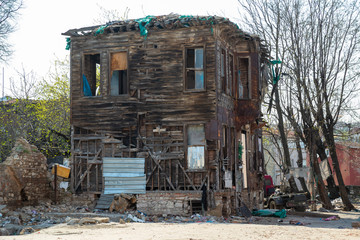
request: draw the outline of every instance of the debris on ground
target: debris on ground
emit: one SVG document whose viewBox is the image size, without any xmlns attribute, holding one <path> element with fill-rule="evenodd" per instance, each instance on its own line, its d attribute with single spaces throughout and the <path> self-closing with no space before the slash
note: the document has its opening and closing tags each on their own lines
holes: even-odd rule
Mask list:
<svg viewBox="0 0 360 240">
<path fill-rule="evenodd" d="M 329 221 L 338 220 L 341 218 L 338 216 L 332 216 L 324 219 L 320 219 L 324 221 Z"/>
<path fill-rule="evenodd" d="M 302 226 L 309 225 L 312 223 L 306 223 L 295 220 L 291 220 L 290 219 L 289 224 L 294 225 L 301 225 Z"/>
<path fill-rule="evenodd" d="M 261 210 L 253 211 L 252 213 L 254 216 L 273 217 L 285 218 L 286 216 L 286 210 L 284 209 L 279 210 L 267 209 L 263 209 Z"/>
</svg>

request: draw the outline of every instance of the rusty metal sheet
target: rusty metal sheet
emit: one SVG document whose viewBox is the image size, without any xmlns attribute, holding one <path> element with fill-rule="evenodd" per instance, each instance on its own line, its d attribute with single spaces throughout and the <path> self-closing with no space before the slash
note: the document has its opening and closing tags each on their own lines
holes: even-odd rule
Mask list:
<svg viewBox="0 0 360 240">
<path fill-rule="evenodd" d="M 111 72 L 115 70 L 127 70 L 127 52 L 118 52 L 116 53 L 112 53 L 111 56 Z"/>
</svg>

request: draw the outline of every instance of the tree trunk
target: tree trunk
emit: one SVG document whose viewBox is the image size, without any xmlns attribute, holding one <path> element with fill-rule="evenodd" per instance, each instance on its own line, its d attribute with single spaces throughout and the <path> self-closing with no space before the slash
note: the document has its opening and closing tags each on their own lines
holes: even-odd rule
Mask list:
<svg viewBox="0 0 360 240">
<path fill-rule="evenodd" d="M 325 151 L 325 147 L 323 142 L 320 137 L 319 134 L 316 134 L 315 138 L 316 138 L 317 153 L 322 161 L 327 160 L 327 156 Z M 332 174 L 331 168 L 329 168 L 331 172 L 331 175 L 326 179 L 327 183 L 328 191 L 330 192 L 330 196 L 335 199 L 337 195 L 339 195 L 338 191 L 335 184 Z"/>
<path fill-rule="evenodd" d="M 312 158 L 312 161 L 314 169 L 315 179 L 321 200 L 324 208 L 327 209 L 333 209 L 333 207 L 327 193 L 323 179 L 321 175 L 321 173 L 319 163 L 317 158 L 316 153 L 315 154 Z"/>
<path fill-rule="evenodd" d="M 308 150 L 310 155 L 310 163 L 313 169 L 315 180 L 320 197 L 321 200 L 324 208 L 329 209 L 333 209 L 333 207 L 327 194 L 324 183 L 322 178 L 319 164 L 317 156 L 317 147 L 315 143 L 316 137 L 314 136 L 318 133 L 315 132 L 318 130 L 314 129 L 309 123 L 305 125 L 304 130 L 304 131 L 307 143 Z"/>
<path fill-rule="evenodd" d="M 303 166 L 303 159 L 302 150 L 300 142 L 300 138 L 298 134 L 296 132 L 295 136 L 295 140 L 297 151 L 298 157 L 297 164 L 299 168 L 302 168 Z M 304 177 L 298 177 L 298 179 L 300 182 L 303 192 L 309 192 L 309 191 L 306 184 Z"/>
<path fill-rule="evenodd" d="M 285 165 L 284 170 L 284 174 L 288 174 L 291 166 L 290 152 L 289 151 L 284 125 L 283 116 L 282 110 L 280 104 L 279 94 L 277 86 L 275 84 L 274 88 L 275 94 L 275 99 L 274 99 L 277 112 L 278 116 L 278 127 L 280 135 L 281 142 L 283 147 L 284 157 L 284 161 Z M 288 180 L 290 186 L 291 192 L 299 192 L 294 177 L 290 177 Z"/>
<path fill-rule="evenodd" d="M 329 146 L 330 154 L 332 160 L 333 166 L 333 168 L 335 172 L 339 187 L 339 192 L 344 205 L 344 210 L 346 211 L 350 211 L 355 208 L 352 204 L 348 196 L 343 179 L 338 160 L 336 152 L 335 140 L 334 142 L 333 138 L 331 143 L 328 142 Z M 330 136 L 330 140 L 331 142 L 331 138 Z"/>
</svg>

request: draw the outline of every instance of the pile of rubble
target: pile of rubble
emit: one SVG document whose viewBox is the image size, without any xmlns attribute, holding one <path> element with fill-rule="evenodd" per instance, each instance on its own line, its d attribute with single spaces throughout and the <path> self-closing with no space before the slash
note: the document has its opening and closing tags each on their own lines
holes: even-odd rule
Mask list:
<svg viewBox="0 0 360 240">
<path fill-rule="evenodd" d="M 171 215 L 151 216 L 136 210 L 127 211 L 121 214 L 116 212 L 110 213 L 109 210 L 105 210 L 93 209 L 86 205 L 82 206 L 72 206 L 67 204 L 55 205 L 48 202 L 40 204 L 39 206 L 28 206 L 12 210 L 4 205 L 0 205 L 0 236 L 11 235 L 19 235 L 32 233 L 58 224 L 65 223 L 69 225 L 106 224 L 104 223 L 117 222 L 123 224 L 131 222 L 150 223 L 201 223 L 242 223 L 248 222 L 244 218 L 235 216 L 228 218 L 209 216 L 202 216 L 198 214 L 195 214 L 189 217 L 175 216 Z"/>
</svg>

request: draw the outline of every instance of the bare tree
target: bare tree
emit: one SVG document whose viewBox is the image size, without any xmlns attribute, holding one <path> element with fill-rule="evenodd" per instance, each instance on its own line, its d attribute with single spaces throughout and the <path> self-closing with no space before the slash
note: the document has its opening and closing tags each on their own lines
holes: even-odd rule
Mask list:
<svg viewBox="0 0 360 240">
<path fill-rule="evenodd" d="M 0 0 L 0 61 L 5 61 L 7 57 L 8 57 L 12 54 L 11 48 L 11 44 L 7 41 L 9 34 L 13 32 L 15 29 L 15 20 L 19 10 L 22 6 L 23 2 L 22 0 Z"/>
<path fill-rule="evenodd" d="M 28 100 L 36 97 L 37 85 L 37 76 L 35 72 L 31 71 L 28 72 L 23 65 L 22 66 L 21 70 L 16 70 L 18 77 L 18 78 L 11 77 L 10 80 L 10 90 L 13 96 L 18 99 Z"/>
<path fill-rule="evenodd" d="M 240 2 L 250 17 L 247 19 L 250 27 L 266 40 L 272 49 L 273 56 L 278 57 L 278 52 L 284 52 L 281 59 L 283 63 L 279 72 L 287 72 L 289 77 L 284 77 L 279 81 L 286 86 L 286 93 L 282 92 L 278 99 L 275 92 L 275 101 L 283 97 L 281 110 L 300 137 L 306 143 L 315 172 L 322 201 L 326 207 L 331 207 L 326 194 L 323 190 L 321 174 L 319 174 L 317 153 L 322 160 L 326 159 L 325 150 L 325 145 L 329 148 L 339 186 L 342 199 L 346 210 L 354 209 L 348 198 L 337 159 L 334 134 L 334 127 L 345 111 L 351 109 L 351 101 L 359 90 L 356 81 L 359 76 L 360 33 L 360 6 L 358 1 L 332 0 L 305 1 L 301 0 L 284 0 L 256 1 L 245 0 Z M 273 29 L 281 29 L 275 36 Z M 278 89 L 277 83 L 272 86 Z M 278 38 L 274 43 L 274 37 Z"/>
<path fill-rule="evenodd" d="M 269 104 L 269 112 L 270 112 L 274 102 L 277 122 L 277 127 L 279 131 L 280 138 L 284 160 L 284 166 L 282 169 L 284 174 L 288 174 L 291 167 L 290 151 L 289 150 L 285 122 L 282 111 L 279 90 L 279 81 L 282 66 L 278 64 L 280 59 L 283 59 L 287 49 L 282 46 L 284 46 L 282 16 L 282 10 L 281 1 L 268 1 L 264 0 L 258 1 L 247 0 L 243 1 L 239 1 L 242 7 L 248 14 L 244 16 L 244 21 L 247 25 L 243 26 L 252 32 L 256 32 L 268 45 L 270 49 L 269 49 L 276 61 L 271 62 L 273 70 L 273 77 L 271 85 L 273 85 Z M 289 178 L 289 184 L 292 192 L 299 192 L 293 177 Z"/>
<path fill-rule="evenodd" d="M 98 6 L 100 10 L 100 13 L 98 17 L 94 19 L 94 23 L 97 24 L 102 24 L 114 21 L 124 20 L 128 19 L 128 15 L 130 10 L 127 6 L 122 14 L 121 14 L 118 9 L 107 9 L 99 5 Z"/>
</svg>

